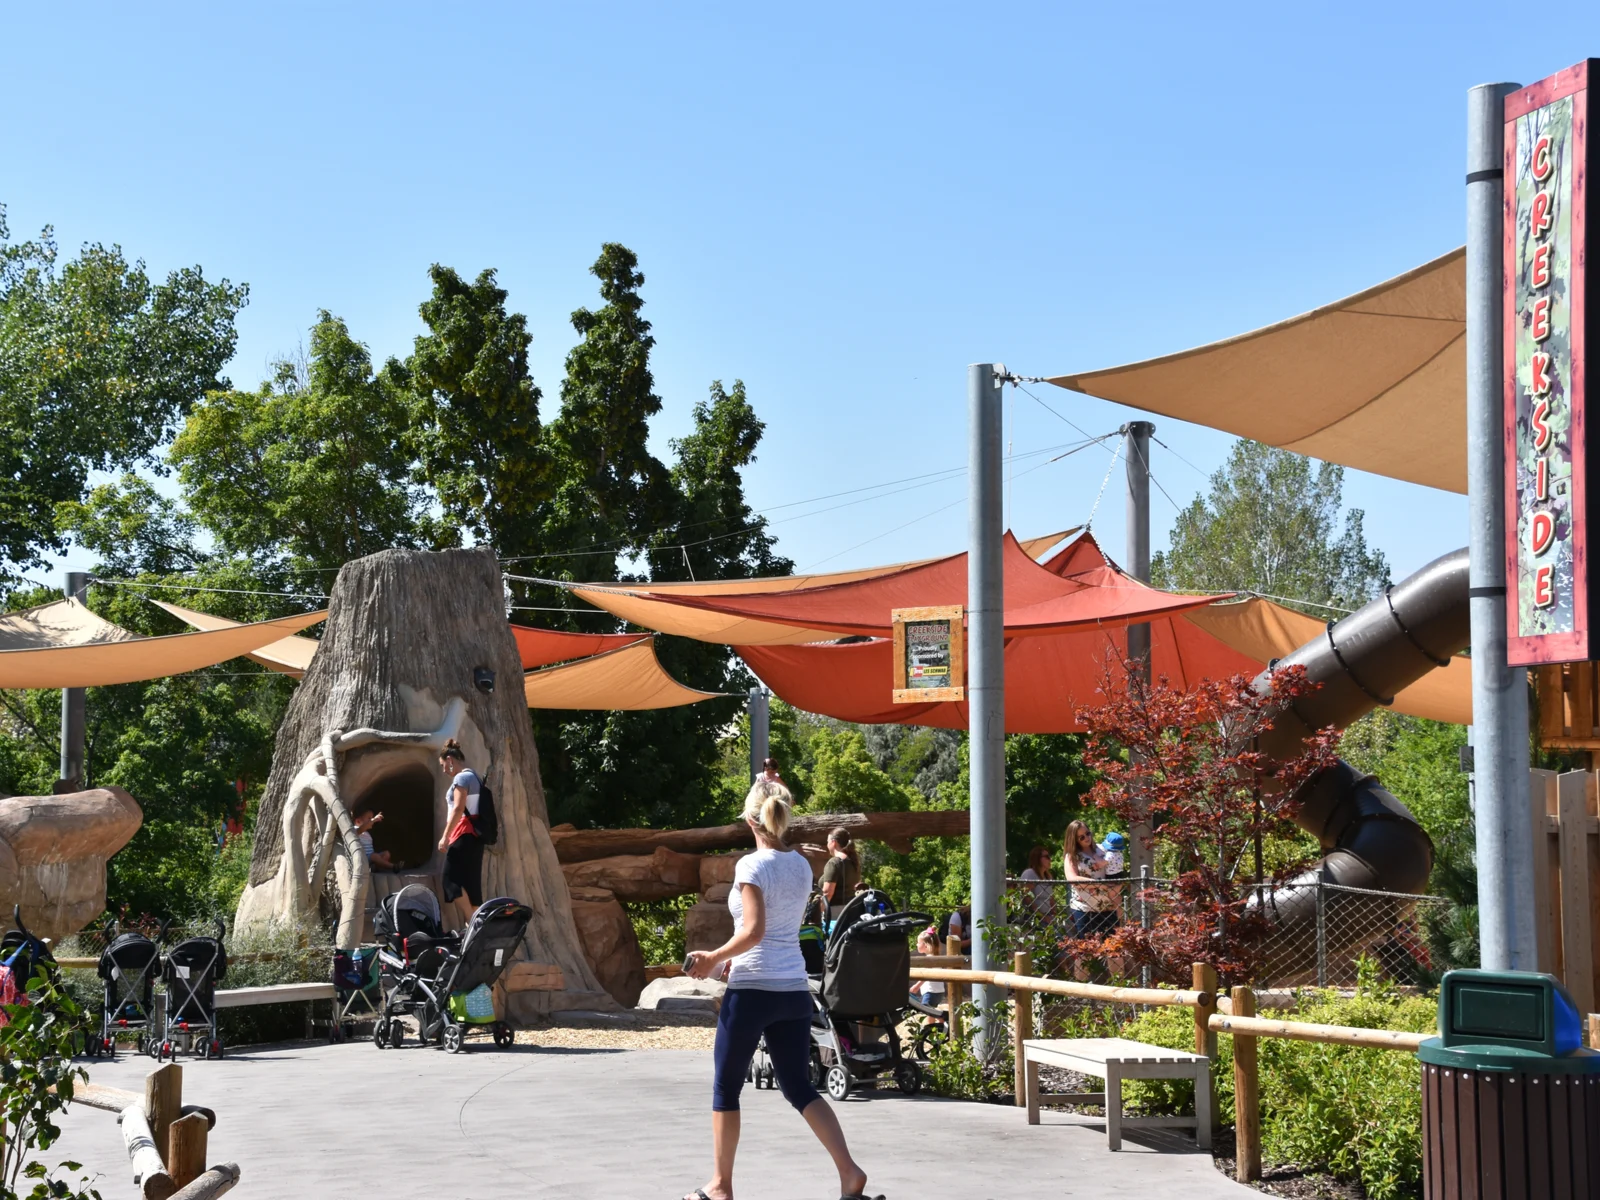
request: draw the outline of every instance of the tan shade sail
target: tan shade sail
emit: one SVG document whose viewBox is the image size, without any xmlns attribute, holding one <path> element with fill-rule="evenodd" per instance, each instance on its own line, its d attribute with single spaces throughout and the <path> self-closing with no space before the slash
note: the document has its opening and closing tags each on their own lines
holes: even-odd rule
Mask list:
<svg viewBox="0 0 1600 1200">
<path fill-rule="evenodd" d="M 136 640 L 138 636 L 101 618 L 74 597 L 0 615 L 0 651 L 47 649 Z"/>
<path fill-rule="evenodd" d="M 851 583 L 893 575 L 961 557 L 953 555 L 848 571 L 724 581 L 639 584 L 635 589 L 609 585 L 576 585 L 570 590 L 582 600 L 641 627 L 698 640 L 729 645 L 796 645 L 835 639 L 839 634 L 822 629 L 811 629 L 689 608 L 646 595 L 686 596 L 763 595 Z M 1018 542 L 1028 556 L 1035 559 L 1080 530 L 1076 527 Z"/>
<path fill-rule="evenodd" d="M 1251 659 L 1264 664 L 1287 655 L 1323 632 L 1326 623 L 1261 598 L 1252 598 L 1241 602 L 1220 604 L 1187 612 L 1181 617 Z M 1433 670 L 1395 696 L 1391 711 L 1456 724 L 1472 723 L 1471 680 L 1471 661 L 1456 655 L 1446 667 Z"/>
<path fill-rule="evenodd" d="M 249 658 L 270 669 L 300 679 L 308 668 L 319 643 L 316 639 L 295 635 L 272 642 L 249 654 Z M 151 602 L 181 620 L 201 630 L 215 630 L 241 627 L 243 623 L 159 601 Z"/>
<path fill-rule="evenodd" d="M 1186 351 L 1123 366 L 1053 377 L 1050 382 L 1068 389 L 1213 428 L 1348 467 L 1455 492 L 1466 492 L 1465 387 L 1465 249 L 1459 249 L 1359 294 L 1268 327 Z"/>
<path fill-rule="evenodd" d="M 719 697 L 719 693 L 701 691 L 680 685 L 662 668 L 656 656 L 653 638 L 575 662 L 526 673 L 524 680 L 528 707 L 544 709 L 581 709 L 631 711 L 677 707 Z"/>
<path fill-rule="evenodd" d="M 105 686 L 177 675 L 244 656 L 327 618 L 323 611 L 210 631 L 33 649 L 0 649 L 0 688 L 56 688 Z"/>
</svg>

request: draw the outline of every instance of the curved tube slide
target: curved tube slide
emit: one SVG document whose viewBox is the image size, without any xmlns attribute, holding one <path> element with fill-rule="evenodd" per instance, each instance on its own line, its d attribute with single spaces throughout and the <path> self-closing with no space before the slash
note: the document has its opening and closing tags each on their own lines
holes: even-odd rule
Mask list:
<svg viewBox="0 0 1600 1200">
<path fill-rule="evenodd" d="M 1304 736 L 1327 725 L 1343 728 L 1469 645 L 1468 556 L 1463 549 L 1440 557 L 1263 672 L 1254 682 L 1263 689 L 1273 669 L 1298 664 L 1321 686 L 1280 715 L 1261 748 L 1280 758 L 1294 754 Z M 1434 861 L 1431 839 L 1406 807 L 1376 781 L 1341 760 L 1301 786 L 1296 823 L 1317 837 L 1325 855 L 1318 864 L 1274 892 L 1267 903 L 1275 909 L 1278 927 L 1269 949 L 1277 978 L 1314 970 L 1317 882 L 1395 893 L 1420 894 L 1427 882 Z M 1390 901 L 1394 914 L 1372 911 L 1378 900 L 1335 892 L 1325 894 L 1324 944 L 1327 955 L 1349 955 L 1393 925 L 1403 900 Z M 1360 901 L 1359 919 L 1349 911 Z"/>
</svg>

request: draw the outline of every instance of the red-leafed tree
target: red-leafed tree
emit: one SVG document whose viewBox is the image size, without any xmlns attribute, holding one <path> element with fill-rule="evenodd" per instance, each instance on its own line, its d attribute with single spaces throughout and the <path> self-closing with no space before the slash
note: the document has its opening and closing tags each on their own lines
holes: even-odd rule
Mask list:
<svg viewBox="0 0 1600 1200">
<path fill-rule="evenodd" d="M 1094 804 L 1119 816 L 1132 828 L 1147 821 L 1153 846 L 1165 848 L 1178 871 L 1172 888 L 1149 896 L 1157 912 L 1149 929 L 1126 923 L 1099 945 L 1073 944 L 1070 949 L 1151 966 L 1159 979 L 1188 980 L 1192 962 L 1210 962 L 1228 982 L 1246 982 L 1257 977 L 1271 916 L 1250 902 L 1258 887 L 1270 888 L 1306 867 L 1309 856 L 1275 854 L 1265 865 L 1259 850 L 1265 840 L 1290 845 L 1296 834 L 1293 798 L 1300 786 L 1334 762 L 1339 733 L 1330 727 L 1305 740 L 1298 756 L 1280 761 L 1255 749 L 1277 713 L 1316 687 L 1298 666 L 1275 672 L 1268 687 L 1258 691 L 1247 676 L 1202 681 L 1187 692 L 1171 686 L 1165 676 L 1148 685 L 1131 663 L 1102 682 L 1100 705 L 1082 708 L 1077 715 L 1090 734 L 1085 761 L 1101 774 L 1089 797 Z"/>
</svg>

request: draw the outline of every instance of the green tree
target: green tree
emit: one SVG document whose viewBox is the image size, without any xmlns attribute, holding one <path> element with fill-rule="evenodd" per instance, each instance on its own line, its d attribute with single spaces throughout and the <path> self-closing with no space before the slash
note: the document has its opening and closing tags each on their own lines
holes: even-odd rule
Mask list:
<svg viewBox="0 0 1600 1200">
<path fill-rule="evenodd" d="M 207 390 L 228 386 L 220 372 L 235 350 L 235 317 L 248 298 L 246 287 L 208 281 L 198 266 L 172 272 L 163 284 L 150 281 L 142 262 L 128 262 L 119 247 L 91 244 L 63 265 L 49 228 L 38 239 L 12 244 L 0 206 L 0 556 L 15 567 L 40 563 L 44 553 L 65 547 L 54 518 L 57 503 L 81 499 L 90 472 L 130 466 L 148 459 Z"/>
<path fill-rule="evenodd" d="M 1152 558 L 1152 582 L 1166 589 L 1200 591 L 1248 591 L 1282 597 L 1326 617 L 1329 609 L 1357 609 L 1390 581 L 1385 555 L 1365 544 L 1362 510 L 1342 508 L 1343 468 L 1252 441 L 1236 441 L 1226 463 L 1211 477 L 1209 495 L 1199 496 L 1176 517 L 1168 549 Z"/>
<path fill-rule="evenodd" d="M 546 496 L 546 453 L 539 416 L 540 391 L 529 373 L 528 352 L 532 340 L 524 314 L 507 312 L 507 292 L 498 286 L 494 270 L 484 270 L 470 285 L 450 268 L 435 264 L 429 271 L 434 291 L 419 311 L 430 332 L 415 339 L 413 355 L 404 363 L 390 362 L 385 375 L 413 395 L 412 438 L 422 477 L 434 490 L 445 520 L 432 539 L 436 544 L 454 544 L 458 530 L 464 529 L 509 557 L 537 551 L 540 532 L 531 517 Z"/>
<path fill-rule="evenodd" d="M 330 567 L 390 547 L 415 545 L 423 497 L 411 480 L 412 462 L 405 446 L 409 417 L 406 397 L 388 378 L 374 374 L 368 350 L 352 338 L 344 322 L 323 310 L 311 332 L 310 356 L 303 372 L 291 363 L 280 363 L 276 379 L 254 392 L 213 391 L 195 408 L 170 450 L 189 507 L 226 553 L 244 555 L 261 564 L 280 563 L 295 571 Z"/>
</svg>

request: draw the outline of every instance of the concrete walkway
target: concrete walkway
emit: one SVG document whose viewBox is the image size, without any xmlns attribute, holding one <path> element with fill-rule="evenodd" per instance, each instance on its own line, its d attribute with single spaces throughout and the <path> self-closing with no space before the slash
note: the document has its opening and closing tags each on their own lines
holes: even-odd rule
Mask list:
<svg viewBox="0 0 1600 1200">
<path fill-rule="evenodd" d="M 210 1139 L 210 1162 L 237 1161 L 244 1175 L 234 1194 L 244 1200 L 381 1195 L 387 1200 L 485 1200 L 502 1197 L 627 1200 L 673 1200 L 703 1183 L 709 1171 L 709 1053 L 694 1051 L 567 1050 L 521 1046 L 499 1052 L 475 1040 L 469 1053 L 453 1056 L 428 1047 L 380 1051 L 369 1043 L 285 1046 L 238 1052 L 219 1062 L 184 1061 L 184 1101 L 214 1107 L 219 1122 Z M 1092 1196 L 1103 1200 L 1181 1196 L 1186 1200 L 1260 1196 L 1217 1173 L 1207 1155 L 1180 1151 L 1176 1134 L 1109 1153 L 1102 1125 L 1056 1112 L 1031 1129 L 1020 1109 L 897 1094 L 857 1093 L 839 1107 L 851 1148 L 872 1176 L 868 1191 L 895 1200 Z M 829 1161 L 779 1093 L 746 1088 L 737 1191 L 742 1200 L 831 1200 L 839 1194 Z M 115 1115 L 77 1107 L 69 1112 L 51 1160 L 76 1159 L 97 1172 L 105 1200 L 136 1196 Z M 95 1082 L 140 1090 L 153 1061 L 130 1055 L 88 1066 Z"/>
</svg>

